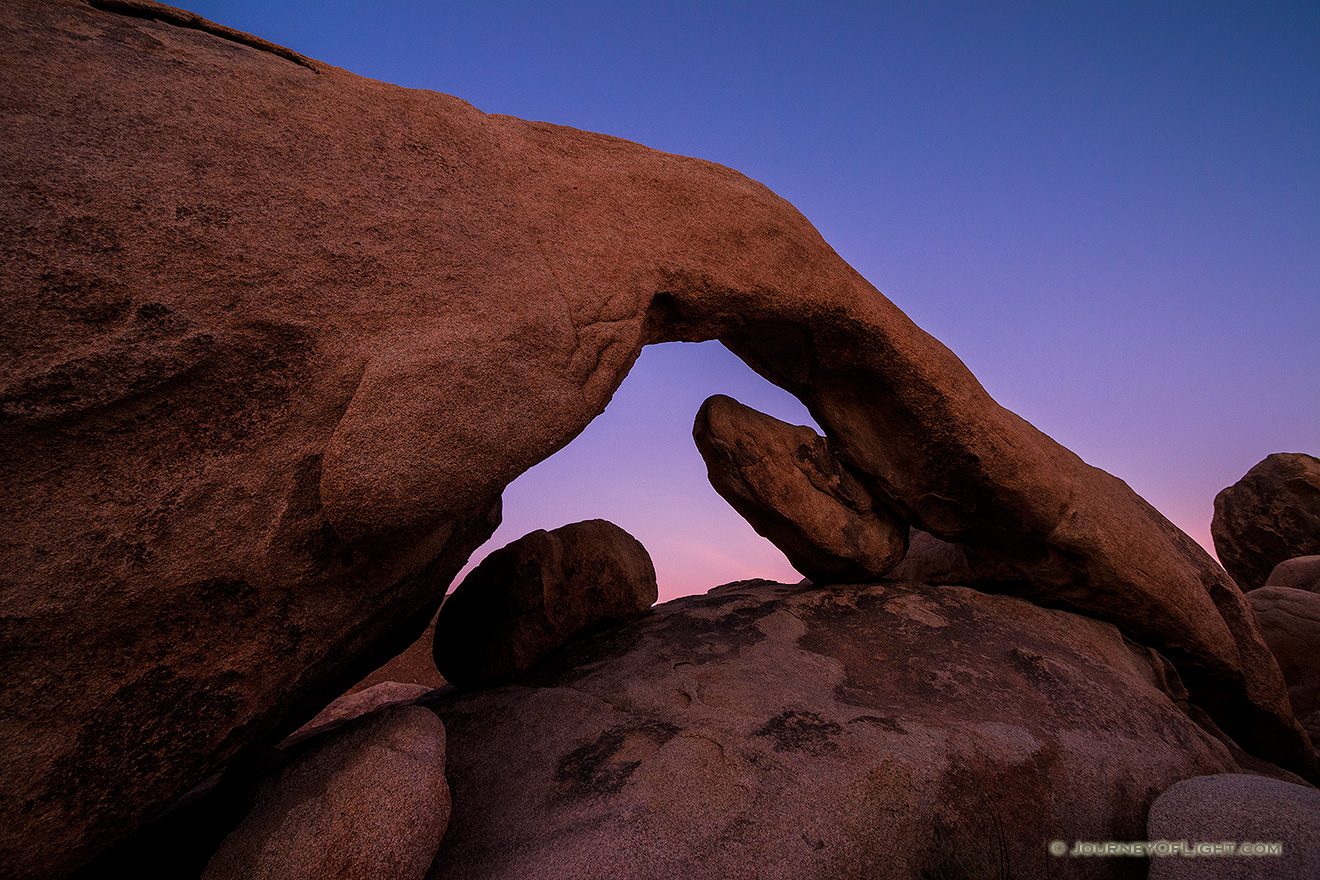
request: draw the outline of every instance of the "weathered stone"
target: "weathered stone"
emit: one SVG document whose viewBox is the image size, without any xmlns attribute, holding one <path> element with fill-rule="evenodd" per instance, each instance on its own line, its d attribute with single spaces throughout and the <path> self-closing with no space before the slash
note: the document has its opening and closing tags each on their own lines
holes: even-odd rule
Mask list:
<svg viewBox="0 0 1320 880">
<path fill-rule="evenodd" d="M 9 525 L 1 545 L 0 672 L 0 876 L 64 876 L 257 742 L 274 742 L 422 633 L 452 575 L 490 531 L 496 497 L 514 477 L 571 441 L 605 406 L 645 343 L 717 339 L 806 403 L 836 454 L 878 497 L 916 527 L 964 547 L 975 570 L 1030 598 L 1104 617 L 1169 657 L 1220 724 L 1251 751 L 1311 773 L 1315 757 L 1291 716 L 1281 679 L 1238 591 L 1205 553 L 1115 478 L 1090 466 L 993 401 L 959 361 L 850 268 L 791 205 L 735 171 L 602 135 L 482 113 L 457 98 L 375 82 L 146 0 L 9 0 L 0 19 L 0 297 L 0 518 Z"/>
<path fill-rule="evenodd" d="M 1283 586 L 1267 586 L 1248 592 L 1247 598 L 1255 613 L 1262 636 L 1277 660 L 1285 681 L 1293 711 L 1316 745 L 1320 747 L 1320 594 Z"/>
<path fill-rule="evenodd" d="M 420 698 L 432 692 L 435 688 L 422 684 L 387 681 L 339 697 L 279 745 L 283 748 L 367 714 L 394 707 L 414 704 Z"/>
<path fill-rule="evenodd" d="M 436 623 L 435 662 L 445 679 L 459 687 L 475 687 L 511 680 L 581 633 L 634 620 L 647 612 L 659 595 L 655 571 L 647 550 L 622 528 L 603 520 L 587 520 L 549 531 L 537 530 L 488 555 L 445 600 Z"/>
<path fill-rule="evenodd" d="M 1320 555 L 1297 557 L 1285 560 L 1274 567 L 1266 581 L 1265 586 L 1278 586 L 1306 590 L 1311 592 L 1320 593 Z"/>
<path fill-rule="evenodd" d="M 1245 592 L 1264 585 L 1274 567 L 1288 559 L 1320 554 L 1320 459 L 1303 453 L 1274 453 L 1251 468 L 1243 478 L 1217 495 L 1211 529 L 1216 552 L 1224 567 Z"/>
<path fill-rule="evenodd" d="M 956 876 L 1064 877 L 1046 846 L 1051 840 L 1144 840 L 1146 810 L 1157 795 L 1182 778 L 1239 770 L 1233 751 L 1180 709 L 1186 694 L 1162 657 L 1125 639 L 1115 627 L 1063 611 L 958 587 L 891 583 L 811 588 L 749 581 L 666 603 L 636 623 L 580 641 L 515 685 L 468 694 L 456 693 L 428 704 L 445 721 L 455 809 L 430 880 L 536 877 L 545 880 L 808 877 L 839 880 Z M 1066 877 L 1145 876 L 1138 860 L 1077 859 L 1068 864 Z"/>
<path fill-rule="evenodd" d="M 1241 855 L 1234 846 L 1234 855 L 1151 858 L 1149 880 L 1297 880 L 1320 877 L 1320 789 L 1259 776 L 1238 774 L 1216 774 L 1181 780 L 1153 801 L 1147 824 L 1146 839 L 1189 843 L 1282 844 L 1282 855 Z"/>
<path fill-rule="evenodd" d="M 886 574 L 889 579 L 941 585 L 965 585 L 975 582 L 975 577 L 968 563 L 964 549 L 958 544 L 943 541 L 914 527 L 909 533 L 908 552 L 901 562 Z"/>
<path fill-rule="evenodd" d="M 830 451 L 828 442 L 806 426 L 793 426 L 745 406 L 722 394 L 706 399 L 695 418 L 693 437 L 704 459 L 711 485 L 764 537 L 772 542 L 798 571 L 816 583 L 836 583 L 871 579 L 891 570 L 907 552 L 908 526 L 881 502 Z"/>
<path fill-rule="evenodd" d="M 424 876 L 445 831 L 452 803 L 445 777 L 445 730 L 434 714 L 424 708 L 409 706 L 370 713 L 294 748 L 290 764 L 261 785 L 253 809 L 210 860 L 202 880 L 325 880 L 415 880 Z"/>
</svg>

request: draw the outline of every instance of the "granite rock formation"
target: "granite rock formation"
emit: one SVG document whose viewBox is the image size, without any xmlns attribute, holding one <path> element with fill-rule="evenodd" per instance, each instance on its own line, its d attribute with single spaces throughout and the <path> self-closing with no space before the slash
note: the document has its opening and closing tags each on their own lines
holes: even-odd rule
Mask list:
<svg viewBox="0 0 1320 880">
<path fill-rule="evenodd" d="M 1266 581 L 1265 586 L 1280 586 L 1320 593 L 1320 555 L 1293 557 L 1277 564 L 1272 570 Z"/>
<path fill-rule="evenodd" d="M 645 548 L 627 532 L 606 520 L 587 520 L 549 531 L 537 530 L 489 554 L 445 600 L 436 622 L 434 648 L 435 664 L 445 679 L 459 687 L 474 687 L 509 681 L 581 633 L 636 619 L 646 613 L 658 598 L 655 569 Z"/>
<path fill-rule="evenodd" d="M 1276 453 L 1270 455 L 1249 470 L 1241 480 L 1220 492 L 1215 500 L 1211 531 L 1216 551 L 1224 567 L 1245 592 L 1264 585 L 1275 565 L 1296 557 L 1320 554 L 1320 459 L 1303 453 Z"/>
<path fill-rule="evenodd" d="M 904 559 L 886 574 L 889 579 L 940 585 L 970 585 L 975 583 L 976 579 L 968 563 L 964 549 L 958 544 L 944 541 L 913 527 L 909 532 L 908 551 Z"/>
<path fill-rule="evenodd" d="M 707 467 L 708 477 L 715 490 L 751 524 L 756 532 L 771 541 L 804 576 L 816 583 L 850 582 L 876 578 L 893 568 L 907 552 L 908 525 L 871 493 L 831 452 L 827 441 L 808 427 L 790 425 L 721 394 L 705 400 L 695 419 L 693 437 Z"/>
<path fill-rule="evenodd" d="M 1185 779 L 1157 797 L 1150 810 L 1145 839 L 1187 842 L 1282 843 L 1282 856 L 1252 855 L 1153 858 L 1150 865 L 1149 880 L 1298 880 L 1320 876 L 1320 790 L 1282 780 L 1242 774 L 1217 774 Z"/>
<path fill-rule="evenodd" d="M 362 716 L 387 709 L 414 704 L 422 697 L 432 692 L 435 688 L 416 683 L 385 681 L 361 690 L 348 693 L 336 699 L 302 727 L 280 743 L 280 748 L 285 748 L 310 737 L 318 735 Z"/>
<path fill-rule="evenodd" d="M 965 588 L 893 583 L 793 587 L 762 581 L 733 584 L 666 603 L 636 623 L 577 642 L 515 685 L 441 697 L 428 705 L 442 717 L 448 734 L 447 765 L 455 807 L 430 880 L 536 877 L 546 880 L 808 877 L 836 880 L 933 876 L 1061 876 L 1045 845 L 1051 840 L 1143 840 L 1147 807 L 1163 791 L 1185 777 L 1240 771 L 1239 753 L 1191 719 L 1178 677 L 1159 654 L 1136 645 L 1107 623 Z M 1075 859 L 1068 877 L 1144 876 L 1145 866 L 1135 860 Z"/>
<path fill-rule="evenodd" d="M 246 750 L 277 741 L 422 633 L 456 570 L 493 529 L 503 486 L 566 444 L 603 409 L 645 343 L 717 339 L 806 404 L 840 461 L 911 525 L 964 547 L 975 570 L 1025 597 L 1106 619 L 1171 659 L 1194 695 L 1246 749 L 1310 774 L 1315 756 L 1291 714 L 1281 678 L 1238 590 L 1204 552 L 1114 477 L 1092 467 L 993 401 L 954 354 L 921 330 L 832 251 L 806 219 L 765 187 L 727 168 L 588 132 L 483 113 L 454 97 L 375 82 L 148 0 L 8 0 L 0 24 L 0 292 L 8 309 L 0 333 L 0 567 L 4 580 L 0 627 L 0 875 L 62 878 Z"/>
<path fill-rule="evenodd" d="M 292 749 L 288 766 L 262 782 L 252 810 L 220 846 L 201 877 L 206 880 L 417 880 L 424 877 L 446 828 L 451 806 L 449 789 L 445 779 L 445 730 L 434 714 L 420 707 L 404 706 L 367 714 Z"/>
<path fill-rule="evenodd" d="M 1247 598 L 1255 613 L 1262 636 L 1277 660 L 1285 681 L 1294 713 L 1316 744 L 1320 747 L 1320 593 L 1280 586 L 1266 586 L 1248 593 Z"/>
</svg>

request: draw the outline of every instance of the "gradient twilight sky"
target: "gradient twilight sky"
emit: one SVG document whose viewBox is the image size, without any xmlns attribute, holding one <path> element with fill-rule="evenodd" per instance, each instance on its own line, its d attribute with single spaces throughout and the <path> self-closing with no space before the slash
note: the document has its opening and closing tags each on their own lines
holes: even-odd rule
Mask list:
<svg viewBox="0 0 1320 880">
<path fill-rule="evenodd" d="M 957 353 L 995 398 L 1095 465 L 1122 479 L 1207 547 L 1213 497 L 1271 451 L 1320 452 L 1320 3 L 1308 2 L 731 2 L 280 2 L 276 0 L 191 0 L 187 9 L 368 77 L 460 96 L 480 109 L 601 132 L 734 167 L 791 201 L 838 252 L 921 326 Z M 572 445 L 511 485 L 505 495 L 505 524 L 479 556 L 529 531 L 596 516 L 613 520 L 645 543 L 657 564 L 662 600 L 750 576 L 798 580 L 782 558 L 710 490 L 689 430 L 700 401 L 718 391 L 794 423 L 811 423 L 804 409 L 715 343 L 648 347 L 607 410 Z"/>
</svg>

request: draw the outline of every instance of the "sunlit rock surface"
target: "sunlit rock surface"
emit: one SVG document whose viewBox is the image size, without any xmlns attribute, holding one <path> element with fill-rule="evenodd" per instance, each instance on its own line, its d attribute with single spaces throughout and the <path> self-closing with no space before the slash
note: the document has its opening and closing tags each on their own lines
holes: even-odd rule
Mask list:
<svg viewBox="0 0 1320 880">
<path fill-rule="evenodd" d="M 1282 681 L 1237 589 L 1205 553 L 1114 477 L 1091 467 L 991 399 L 961 363 L 848 266 L 790 204 L 732 169 L 593 133 L 483 113 L 454 97 L 368 80 L 181 11 L 138 0 L 9 0 L 1 17 L 0 284 L 7 312 L 0 328 L 0 570 L 5 578 L 0 626 L 0 875 L 61 878 L 251 747 L 277 741 L 422 633 L 452 576 L 495 526 L 502 487 L 570 441 L 606 405 L 644 343 L 717 339 L 806 404 L 841 462 L 911 525 L 965 548 L 974 570 L 1029 599 L 1102 617 L 1171 659 L 1193 695 L 1246 750 L 1312 773 L 1315 756 L 1292 716 Z"/>
</svg>

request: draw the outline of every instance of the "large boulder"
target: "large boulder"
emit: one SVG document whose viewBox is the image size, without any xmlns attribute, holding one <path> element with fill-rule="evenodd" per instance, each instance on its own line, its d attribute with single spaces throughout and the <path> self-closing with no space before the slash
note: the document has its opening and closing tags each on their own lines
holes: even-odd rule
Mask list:
<svg viewBox="0 0 1320 880">
<path fill-rule="evenodd" d="M 260 785 L 251 811 L 221 845 L 201 877 L 208 880 L 422 880 L 447 826 L 451 804 L 445 773 L 445 729 L 434 714 L 421 707 L 405 706 L 369 713 L 293 748 L 289 764 Z"/>
<path fill-rule="evenodd" d="M 448 731 L 447 766 L 455 807 L 430 880 L 536 877 L 546 880 L 807 877 L 838 880 L 955 876 L 1061 877 L 1063 866 L 1046 848 L 1052 840 L 1141 840 L 1149 803 L 1179 779 L 1240 770 L 1234 749 L 1188 717 L 1180 680 L 1160 655 L 1129 641 L 1112 625 L 1015 599 L 957 587 L 894 583 L 814 587 L 746 581 L 667 603 L 639 622 L 576 643 L 518 684 L 429 702 Z M 1144 877 L 1144 862 L 1077 859 L 1067 865 L 1068 877 Z"/>
<path fill-rule="evenodd" d="M 436 623 L 434 647 L 435 664 L 448 681 L 462 688 L 509 681 L 579 634 L 636 619 L 647 612 L 659 596 L 654 566 L 644 546 L 621 528 L 605 520 L 587 520 L 548 531 L 539 529 L 489 554 L 445 600 Z"/>
<path fill-rule="evenodd" d="M 1248 593 L 1247 598 L 1255 613 L 1262 636 L 1276 658 L 1287 686 L 1294 713 L 1311 736 L 1313 743 L 1320 745 L 1320 593 L 1280 586 L 1266 586 Z"/>
<path fill-rule="evenodd" d="M 852 270 L 791 205 L 737 171 L 601 135 L 480 112 L 457 98 L 370 81 L 183 11 L 142 0 L 9 0 L 0 19 L 0 290 L 7 312 L 0 330 L 0 567 L 4 580 L 0 635 L 0 876 L 62 877 L 249 748 L 276 741 L 420 635 L 465 557 L 489 534 L 502 487 L 568 442 L 601 412 L 645 343 L 717 339 L 806 403 L 836 454 L 879 499 L 920 529 L 963 546 L 978 572 L 1029 598 L 1102 616 L 1169 657 L 1221 725 L 1251 751 L 1311 773 L 1315 757 L 1291 715 L 1282 682 L 1236 588 L 1206 554 L 1117 479 L 1089 465 L 992 400 L 962 363 Z"/>
<path fill-rule="evenodd" d="M 806 426 L 794 426 L 752 409 L 722 394 L 706 399 L 696 417 L 692 434 L 705 462 L 711 485 L 764 537 L 771 541 L 804 576 L 818 583 L 834 583 L 872 579 L 891 570 L 907 552 L 908 527 L 831 453 L 828 442 Z"/>
<path fill-rule="evenodd" d="M 1149 880 L 1299 880 L 1320 877 L 1320 790 L 1282 780 L 1242 774 L 1216 774 L 1182 780 L 1156 798 L 1148 816 L 1146 840 L 1211 846 L 1207 855 L 1155 857 L 1151 861 Z M 1231 848 L 1218 846 L 1224 843 L 1234 844 Z"/>
<path fill-rule="evenodd" d="M 1304 453 L 1274 453 L 1251 468 L 1241 480 L 1220 492 L 1215 499 L 1211 530 L 1216 552 L 1224 567 L 1245 592 L 1264 585 L 1275 566 L 1291 558 L 1320 554 L 1320 459 Z"/>
<path fill-rule="evenodd" d="M 1272 570 L 1264 586 L 1278 586 L 1306 590 L 1311 592 L 1320 593 L 1320 555 L 1311 555 L 1291 558 L 1277 564 Z"/>
</svg>

